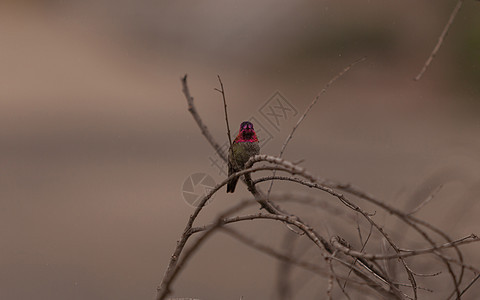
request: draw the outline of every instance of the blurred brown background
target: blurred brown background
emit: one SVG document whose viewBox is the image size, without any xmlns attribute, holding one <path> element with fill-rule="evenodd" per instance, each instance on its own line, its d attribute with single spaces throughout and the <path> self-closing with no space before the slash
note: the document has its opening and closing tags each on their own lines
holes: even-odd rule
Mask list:
<svg viewBox="0 0 480 300">
<path fill-rule="evenodd" d="M 440 184 L 445 184 L 439 195 L 419 215 L 456 237 L 479 232 L 480 151 L 480 3 L 466 0 L 435 60 L 420 82 L 413 81 L 432 49 L 456 1 L 181 1 L 80 1 L 64 0 L 60 1 L 3 1 L 0 7 L 0 299 L 152 299 L 177 240 L 192 209 L 182 198 L 182 184 L 191 173 L 207 172 L 218 182 L 223 178 L 208 159 L 214 154 L 187 111 L 179 80 L 186 72 L 199 112 L 218 141 L 226 141 L 221 97 L 212 88 L 219 86 L 215 75 L 220 74 L 226 87 L 231 126 L 236 130 L 240 122 L 254 115 L 274 137 L 261 152 L 276 155 L 294 123 L 329 79 L 353 61 L 366 55 L 369 60 L 357 66 L 328 90 L 296 133 L 284 156 L 291 160 L 304 159 L 311 173 L 355 184 L 402 209 L 411 209 Z M 219 233 L 196 256 L 174 284 L 174 296 L 207 299 L 274 299 L 275 261 Z M 283 120 L 278 131 L 262 119 L 258 109 L 278 90 L 300 113 Z M 264 221 L 242 226 L 251 236 L 275 246 L 280 245 L 284 227 Z M 233 196 L 220 191 L 199 221 L 206 222 L 231 204 L 248 195 L 243 184 Z M 304 216 L 326 236 L 344 230 L 311 211 Z M 300 299 L 324 294 L 316 280 L 310 280 L 295 295 Z M 479 266 L 478 245 L 467 249 L 467 259 Z M 377 220 L 386 226 L 396 222 L 379 212 Z M 472 300 L 480 289 L 476 286 L 466 294 Z M 274 189 L 280 193 L 286 185 L 276 184 Z"/>
</svg>

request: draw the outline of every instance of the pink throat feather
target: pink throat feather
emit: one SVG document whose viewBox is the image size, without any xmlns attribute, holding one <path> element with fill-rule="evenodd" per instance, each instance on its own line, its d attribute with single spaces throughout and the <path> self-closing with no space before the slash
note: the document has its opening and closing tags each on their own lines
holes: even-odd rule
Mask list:
<svg viewBox="0 0 480 300">
<path fill-rule="evenodd" d="M 245 142 L 258 142 L 258 139 L 255 132 L 253 132 L 252 136 L 249 138 L 244 138 L 244 137 L 241 131 L 236 138 L 235 137 L 234 143 Z"/>
</svg>

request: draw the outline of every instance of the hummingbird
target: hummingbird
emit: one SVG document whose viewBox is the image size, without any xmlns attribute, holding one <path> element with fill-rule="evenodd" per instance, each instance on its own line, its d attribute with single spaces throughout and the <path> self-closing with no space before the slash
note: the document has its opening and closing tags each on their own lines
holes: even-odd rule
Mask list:
<svg viewBox="0 0 480 300">
<path fill-rule="evenodd" d="M 251 122 L 245 121 L 241 123 L 238 135 L 237 136 L 230 147 L 228 155 L 228 176 L 229 176 L 243 169 L 245 164 L 251 157 L 259 154 L 260 149 L 259 142 Z M 237 184 L 239 177 L 235 177 L 230 180 L 227 184 L 227 193 L 233 193 Z"/>
</svg>

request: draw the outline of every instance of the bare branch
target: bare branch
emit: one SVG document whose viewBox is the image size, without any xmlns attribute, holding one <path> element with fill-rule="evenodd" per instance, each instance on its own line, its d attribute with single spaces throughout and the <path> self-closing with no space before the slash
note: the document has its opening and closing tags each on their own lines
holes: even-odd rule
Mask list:
<svg viewBox="0 0 480 300">
<path fill-rule="evenodd" d="M 433 246 L 435 246 L 435 244 L 430 236 L 418 226 L 418 223 L 422 225 L 443 237 L 448 242 L 452 242 L 449 236 L 442 231 L 430 224 L 424 221 L 402 212 L 399 210 L 390 206 L 371 195 L 349 184 L 344 184 L 329 182 L 328 185 L 334 187 L 354 195 L 370 202 L 384 209 L 390 213 L 396 216 L 417 231 L 428 242 Z M 436 255 L 442 259 L 448 270 L 452 278 L 457 296 L 459 296 L 460 292 L 458 286 L 462 280 L 464 274 L 463 257 L 459 249 L 455 245 L 454 248 L 460 260 L 460 264 L 462 267 L 458 279 L 452 269 L 448 259 L 444 257 L 441 253 L 435 252 Z"/>
<path fill-rule="evenodd" d="M 410 213 L 404 212 L 349 184 L 338 183 L 320 178 L 297 164 L 278 157 L 266 155 L 255 155 L 245 165 L 245 169 L 226 178 L 201 199 L 200 203 L 188 220 L 171 258 L 161 283 L 158 288 L 157 299 L 164 299 L 169 294 L 173 282 L 202 244 L 217 230 L 223 230 L 238 240 L 251 247 L 287 263 L 301 267 L 324 277 L 328 277 L 326 292 L 328 298 L 332 297 L 335 280 L 345 296 L 349 298 L 345 285 L 347 281 L 357 284 L 353 288 L 358 289 L 362 283 L 386 298 L 405 299 L 416 299 L 418 289 L 430 291 L 430 289 L 418 286 L 415 277 L 436 276 L 442 272 L 423 274 L 429 272 L 414 272 L 419 267 L 410 259 L 408 265 L 405 259 L 411 257 L 431 255 L 432 258 L 439 258 L 446 268 L 453 283 L 453 290 L 450 296 L 456 295 L 459 299 L 480 277 L 480 270 L 474 266 L 465 264 L 459 247 L 480 240 L 477 236 L 473 234 L 454 241 L 443 231 L 423 220 L 412 216 L 433 199 L 438 189 Z M 312 199 L 308 197 L 284 195 L 268 198 L 256 185 L 267 180 L 286 180 L 324 192 L 336 198 L 342 205 L 334 207 L 339 213 L 332 209 L 335 204 L 325 206 L 326 210 L 339 217 L 346 216 L 353 221 L 354 214 L 361 216 L 370 223 L 370 231 L 366 239 L 362 236 L 358 219 L 356 223 L 361 245 L 358 250 L 348 244 L 344 238 L 336 237 L 327 239 L 295 215 L 286 212 L 278 208 L 277 203 L 283 201 L 312 205 Z M 283 253 L 241 234 L 224 225 L 258 219 L 278 221 L 298 229 L 313 242 L 325 265 L 312 264 L 293 256 L 293 253 Z M 243 175 L 246 185 L 254 198 L 239 203 L 218 216 L 213 223 L 194 227 L 193 226 L 204 205 L 229 179 Z M 374 220 L 374 214 L 367 212 L 357 202 L 366 201 L 375 208 L 380 208 L 399 219 L 408 227 L 416 231 L 423 240 L 429 244 L 424 248 L 407 249 L 399 246 L 398 240 L 391 237 L 389 231 Z M 220 148 L 208 131 L 195 109 L 187 84 L 185 76 L 182 80 L 183 89 L 190 111 L 200 128 L 202 133 L 222 158 L 226 159 L 225 153 L 220 153 Z M 367 243 L 372 235 L 372 230 L 393 249 L 395 253 L 382 252 L 378 254 L 365 251 Z M 399 260 L 409 281 L 406 284 L 391 278 L 406 278 L 385 272 L 379 262 L 391 262 Z M 257 202 L 269 212 L 235 216 L 235 213 Z M 250 174 L 266 170 L 286 172 L 294 176 L 268 176 L 253 181 Z M 461 289 L 465 269 L 474 272 L 475 276 L 465 288 Z M 221 89 L 215 89 L 222 93 L 228 134 L 230 138 L 224 87 L 218 75 Z M 282 153 L 296 129 L 311 108 L 310 106 L 297 124 L 282 148 Z M 186 243 L 192 235 L 201 232 L 200 236 L 187 248 Z M 406 287 L 411 288 L 414 296 L 409 296 L 402 291 Z M 446 255 L 446 249 L 453 249 L 456 256 L 450 257 Z M 267 162 L 265 166 L 253 167 L 257 162 Z M 357 280 L 349 279 L 351 271 L 355 274 Z M 328 203 L 322 198 L 318 203 Z M 333 83 L 332 79 L 324 90 Z M 441 237 L 442 243 L 435 241 Z M 339 280 L 345 280 L 343 285 Z"/>
<path fill-rule="evenodd" d="M 315 179 L 312 175 L 302 168 L 297 168 L 293 174 L 297 174 L 307 178 L 310 182 L 303 181 L 297 178 L 277 178 L 275 179 L 294 181 L 307 186 L 317 188 L 326 192 L 336 197 L 349 208 L 359 212 L 383 235 L 392 247 L 398 253 L 399 248 L 391 244 L 391 240 L 388 236 L 384 235 L 383 229 L 373 222 L 370 217 L 357 206 L 346 199 L 344 195 L 335 191 L 330 187 L 334 187 L 347 192 L 370 202 L 384 209 L 394 215 L 417 231 L 433 248 L 435 245 L 433 239 L 423 230 L 417 224 L 422 225 L 443 237 L 448 242 L 453 242 L 445 233 L 432 225 L 424 221 L 402 212 L 397 209 L 392 207 L 370 195 L 349 184 L 342 184 L 320 179 Z M 454 284 L 455 289 L 455 293 L 460 294 L 459 285 L 463 278 L 465 268 L 472 270 L 472 266 L 467 266 L 463 264 L 463 258 L 462 254 L 455 244 L 453 246 L 460 260 L 459 262 L 436 251 L 434 252 L 443 262 L 446 266 Z M 457 278 L 449 262 L 455 263 L 461 266 L 460 274 Z M 410 274 L 409 278 L 413 280 L 413 275 L 407 265 L 403 263 L 408 275 Z M 267 161 L 281 163 L 282 159 L 269 157 Z M 315 183 L 315 181 L 322 184 Z M 399 259 L 403 262 L 402 258 Z M 261 159 L 259 156 L 257 159 Z M 417 286 L 413 284 L 411 286 Z"/>
</svg>

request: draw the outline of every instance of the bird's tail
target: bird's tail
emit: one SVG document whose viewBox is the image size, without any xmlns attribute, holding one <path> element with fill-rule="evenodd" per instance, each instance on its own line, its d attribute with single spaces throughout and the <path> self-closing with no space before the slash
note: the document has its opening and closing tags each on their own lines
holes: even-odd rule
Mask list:
<svg viewBox="0 0 480 300">
<path fill-rule="evenodd" d="M 232 178 L 227 184 L 227 193 L 233 193 L 235 190 L 235 188 L 237 184 L 239 177 L 234 177 L 236 178 Z"/>
</svg>

